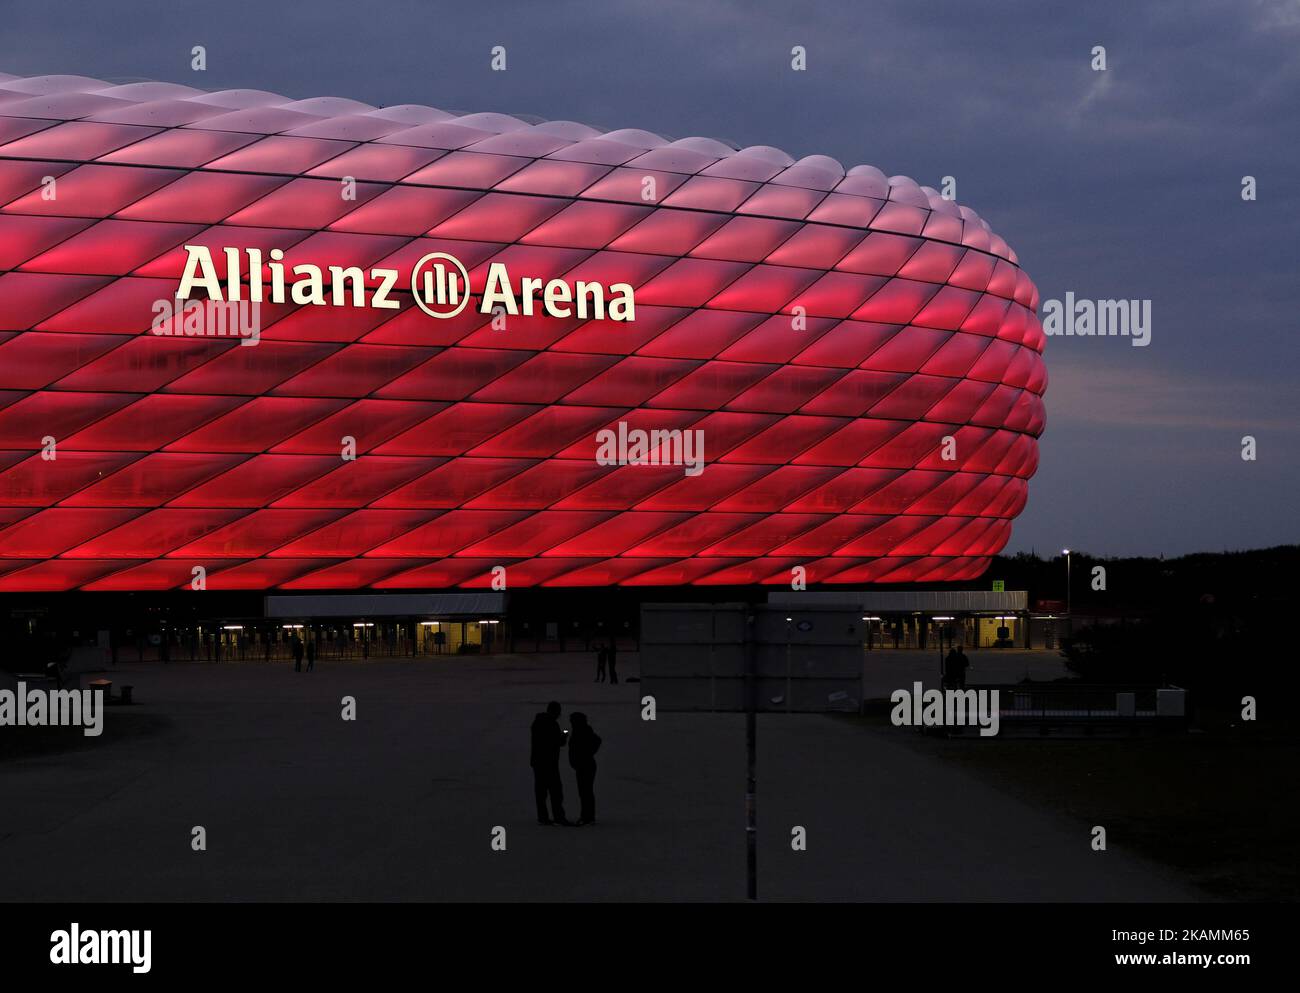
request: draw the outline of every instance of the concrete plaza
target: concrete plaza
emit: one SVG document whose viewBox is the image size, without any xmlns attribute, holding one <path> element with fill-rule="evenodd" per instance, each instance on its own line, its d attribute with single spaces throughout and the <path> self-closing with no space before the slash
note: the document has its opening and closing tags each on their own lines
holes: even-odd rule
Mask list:
<svg viewBox="0 0 1300 993">
<path fill-rule="evenodd" d="M 294 673 L 290 664 L 121 664 L 108 677 L 134 686 L 137 705 L 109 709 L 105 734 L 64 749 L 0 760 L 0 899 L 7 901 L 198 900 L 611 900 L 737 900 L 745 895 L 743 715 L 667 714 L 643 722 L 635 654 L 624 654 L 617 686 L 593 683 L 594 663 L 586 654 L 318 664 L 313 673 Z M 908 746 L 902 737 L 916 731 L 843 717 L 764 715 L 759 718 L 760 898 L 765 900 L 962 901 L 1187 900 L 1201 897 L 1164 870 L 1118 849 L 1090 851 L 1090 824 L 1045 813 Z M 550 698 L 586 713 L 603 740 L 597 780 L 598 825 L 571 829 L 536 825 L 528 760 L 528 725 Z M 881 651 L 868 655 L 869 696 L 937 677 L 937 654 Z M 973 653 L 972 683 L 1052 677 L 1060 663 L 1050 653 Z M 191 828 L 206 828 L 208 851 L 191 851 Z M 791 829 L 807 830 L 807 852 L 791 851 Z M 356 697 L 357 720 L 340 719 L 342 697 Z M 565 766 L 566 803 L 576 817 L 576 790 Z M 492 851 L 492 831 L 505 827 L 507 851 Z"/>
</svg>

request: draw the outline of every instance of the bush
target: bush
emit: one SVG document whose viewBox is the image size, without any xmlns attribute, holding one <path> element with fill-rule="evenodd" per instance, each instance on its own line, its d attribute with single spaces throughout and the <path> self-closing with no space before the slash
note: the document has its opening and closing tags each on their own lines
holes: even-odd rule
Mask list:
<svg viewBox="0 0 1300 993">
<path fill-rule="evenodd" d="M 1087 683 L 1144 683 L 1177 682 L 1185 665 L 1180 649 L 1172 646 L 1169 632 L 1150 622 L 1089 625 L 1078 630 L 1073 636 L 1062 639 L 1061 653 L 1069 670 Z"/>
<path fill-rule="evenodd" d="M 1073 636 L 1062 640 L 1061 653 L 1070 672 L 1089 683 L 1130 683 L 1152 685 L 1176 685 L 1198 692 L 1202 700 L 1237 707 L 1242 696 L 1276 692 L 1280 694 L 1297 682 L 1297 667 L 1285 657 L 1294 649 L 1275 643 L 1276 623 L 1262 614 L 1225 616 L 1206 610 L 1162 614 L 1137 622 L 1090 625 L 1079 629 Z"/>
</svg>

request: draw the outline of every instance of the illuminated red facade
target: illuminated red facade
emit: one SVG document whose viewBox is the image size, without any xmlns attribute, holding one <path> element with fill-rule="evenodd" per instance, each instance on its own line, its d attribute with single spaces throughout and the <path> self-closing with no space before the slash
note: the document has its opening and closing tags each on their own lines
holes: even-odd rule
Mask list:
<svg viewBox="0 0 1300 993">
<path fill-rule="evenodd" d="M 974 212 L 904 178 L 763 146 L 738 150 L 705 138 L 670 141 L 651 134 L 405 106 L 378 108 L 339 98 L 293 101 L 262 91 L 205 92 L 160 82 L 117 86 L 78 77 L 0 77 L 0 590 L 156 590 L 188 587 L 195 565 L 206 569 L 208 589 L 409 589 L 488 585 L 500 564 L 511 586 L 786 584 L 801 565 L 810 584 L 956 580 L 977 577 L 1006 542 L 1036 466 L 1046 380 L 1037 292 L 1008 246 Z M 283 249 L 289 262 L 401 269 L 401 310 L 263 304 L 261 342 L 152 334 L 153 303 L 174 297 L 189 246 Z M 435 250 L 463 260 L 475 285 L 494 259 L 525 275 L 635 286 L 634 322 L 511 317 L 502 331 L 474 309 L 437 321 L 413 306 L 406 278 L 415 259 Z M 676 466 L 598 465 L 596 433 L 621 421 L 643 429 L 702 429 L 708 466 L 696 477 Z M 341 459 L 342 438 L 355 438 L 356 459 Z"/>
</svg>

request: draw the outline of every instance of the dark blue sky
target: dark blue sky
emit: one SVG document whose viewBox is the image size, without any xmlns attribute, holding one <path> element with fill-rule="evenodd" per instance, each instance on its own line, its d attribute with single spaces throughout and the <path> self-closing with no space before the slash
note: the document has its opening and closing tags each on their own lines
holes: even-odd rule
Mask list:
<svg viewBox="0 0 1300 993">
<path fill-rule="evenodd" d="M 1142 349 L 1121 338 L 1049 338 L 1048 427 L 1041 444 L 1042 462 L 1008 550 L 1078 548 L 1101 554 L 1175 554 L 1297 542 L 1300 477 L 1300 4 L 1299 0 L 1082 4 L 927 2 L 515 2 L 184 0 L 0 0 L 0 70 L 18 74 L 72 73 L 120 81 L 162 79 L 210 89 L 261 88 L 299 98 L 336 94 L 378 104 L 421 103 L 461 111 L 499 111 L 780 147 L 796 157 L 820 153 L 938 186 L 943 175 L 956 177 L 958 201 L 974 207 L 1014 248 L 1043 295 L 1152 300 L 1152 344 Z M 1246 433 L 1258 438 L 1258 461 L 1243 462 L 1239 448 Z M 489 71 L 492 46 L 507 47 L 508 72 Z M 1258 177 L 1258 201 L 1240 199 L 1242 175 Z M 789 69 L 793 45 L 808 49 L 808 71 Z M 207 72 L 189 69 L 193 45 L 208 49 Z M 1106 46 L 1108 71 L 1091 71 L 1091 49 Z"/>
</svg>

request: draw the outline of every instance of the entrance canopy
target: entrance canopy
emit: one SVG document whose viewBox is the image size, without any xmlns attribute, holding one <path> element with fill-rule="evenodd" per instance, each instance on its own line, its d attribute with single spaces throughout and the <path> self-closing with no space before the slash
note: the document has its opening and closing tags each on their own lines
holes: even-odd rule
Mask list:
<svg viewBox="0 0 1300 993">
<path fill-rule="evenodd" d="M 861 608 L 864 612 L 881 614 L 918 613 L 1012 613 L 1028 610 L 1028 591 L 933 591 L 919 590 L 897 591 L 846 591 L 825 592 L 769 592 L 768 603 L 775 605 L 849 605 Z"/>
<path fill-rule="evenodd" d="M 463 593 L 287 596 L 272 595 L 265 597 L 265 617 L 293 618 L 415 616 L 470 617 L 502 615 L 505 611 L 505 593 L 493 591 Z"/>
</svg>

